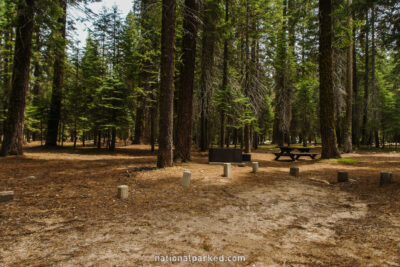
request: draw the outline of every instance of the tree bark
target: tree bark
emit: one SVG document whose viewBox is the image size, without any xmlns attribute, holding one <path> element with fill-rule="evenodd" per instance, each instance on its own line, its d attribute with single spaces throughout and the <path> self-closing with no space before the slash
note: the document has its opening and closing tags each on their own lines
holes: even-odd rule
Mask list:
<svg viewBox="0 0 400 267">
<path fill-rule="evenodd" d="M 59 125 L 61 114 L 62 95 L 63 91 L 64 69 L 65 52 L 66 44 L 66 28 L 67 6 L 67 0 L 60 0 L 60 7 L 62 8 L 63 12 L 62 16 L 59 18 L 60 28 L 56 32 L 56 38 L 60 38 L 57 43 L 55 50 L 54 72 L 53 77 L 53 81 L 52 94 L 49 117 L 48 122 L 48 127 L 46 139 L 46 146 L 57 146 L 57 140 Z"/>
<path fill-rule="evenodd" d="M 346 70 L 346 94 L 347 92 L 346 101 L 346 111 L 344 120 L 344 142 L 343 153 L 350 153 L 353 151 L 352 146 L 352 108 L 353 94 L 352 96 L 353 90 L 353 44 L 354 40 L 352 40 L 353 36 L 352 31 L 353 29 L 352 14 L 349 14 L 347 20 L 347 26 L 350 32 L 348 37 L 350 41 L 351 40 L 347 48 L 347 52 L 346 57 L 347 55 Z M 347 0 L 347 4 L 348 8 L 351 8 L 352 0 Z"/>
<path fill-rule="evenodd" d="M 184 162 L 191 160 L 192 128 L 193 97 L 195 62 L 196 52 L 196 44 L 198 17 L 198 4 L 197 0 L 185 0 L 182 47 L 183 57 L 183 62 L 181 71 L 180 84 L 177 109 L 178 113 L 177 122 L 178 127 L 176 134 L 175 160 L 181 159 Z"/>
<path fill-rule="evenodd" d="M 369 10 L 367 10 L 366 13 L 366 20 L 365 41 L 365 62 L 364 83 L 364 97 L 363 110 L 362 129 L 362 133 L 361 131 L 362 138 L 361 142 L 364 146 L 368 144 L 368 139 L 369 139 L 367 131 L 368 116 L 369 96 L 369 17 L 368 19 L 369 14 Z"/>
<path fill-rule="evenodd" d="M 159 135 L 159 146 L 157 166 L 160 168 L 169 167 L 173 165 L 173 152 L 172 148 L 173 144 L 173 98 L 175 54 L 175 38 L 176 16 L 176 0 L 162 0 L 162 21 L 161 44 L 161 79 L 160 102 L 160 112 Z"/>
<path fill-rule="evenodd" d="M 3 81 L 2 86 L 3 84 L 3 107 L 5 118 L 7 115 L 7 111 L 9 104 L 10 100 L 11 82 L 11 78 L 9 73 L 10 71 L 10 63 L 12 59 L 12 47 L 11 49 L 12 43 L 12 35 L 13 30 L 11 22 L 9 22 L 5 31 L 4 42 L 4 60 L 3 64 L 4 68 Z M 4 121 L 2 127 L 2 131 L 4 134 L 6 125 L 6 121 Z M 3 50 L 3 48 L 0 49 Z M 11 7 L 6 7 L 9 8 Z"/>
<path fill-rule="evenodd" d="M 250 0 L 246 0 L 246 26 L 245 47 L 245 84 L 244 88 L 245 92 L 244 93 L 246 97 L 249 97 L 250 92 L 250 52 L 249 37 L 250 9 Z M 244 149 L 245 153 L 251 153 L 251 142 L 250 127 L 249 123 L 246 123 L 244 129 Z"/>
<path fill-rule="evenodd" d="M 224 93 L 227 89 L 228 81 L 228 62 L 229 50 L 228 52 L 229 46 L 228 48 L 229 42 L 229 38 L 230 37 L 226 36 L 224 42 L 223 63 L 223 70 L 222 87 L 221 89 Z M 226 115 L 225 108 L 222 108 L 220 112 L 220 134 L 219 147 L 222 148 L 224 147 L 226 132 Z M 229 20 L 229 0 L 225 0 L 225 23 L 227 27 Z"/>
<path fill-rule="evenodd" d="M 144 121 L 145 101 L 146 101 L 144 97 L 140 97 L 138 103 L 139 101 L 136 111 L 135 121 L 135 125 L 134 138 L 132 144 L 141 144 L 142 142 L 143 131 Z"/>
<path fill-rule="evenodd" d="M 151 109 L 151 125 L 150 138 L 151 152 L 154 152 L 155 150 L 156 132 L 156 127 L 157 121 L 156 123 L 157 118 L 158 106 L 155 104 L 154 103 Z"/>
<path fill-rule="evenodd" d="M 30 62 L 31 58 L 32 38 L 34 19 L 34 0 L 20 0 L 18 3 L 18 8 L 16 22 L 16 33 L 14 62 L 11 87 L 10 102 L 6 120 L 4 138 L 2 143 L 1 156 L 14 155 L 22 155 L 23 136 L 24 130 L 25 112 L 27 93 L 29 81 Z"/>
<path fill-rule="evenodd" d="M 358 85 L 357 64 L 356 42 L 356 37 L 354 25 L 353 26 L 353 44 L 352 42 L 353 48 L 352 47 L 353 57 L 353 72 L 352 70 L 353 76 L 353 96 L 354 94 L 353 103 L 353 112 L 352 120 L 353 122 L 352 127 L 352 131 L 353 137 L 352 138 L 353 144 L 357 147 L 359 147 L 360 143 L 360 136 L 359 132 L 360 128 L 359 111 L 359 104 Z"/>
<path fill-rule="evenodd" d="M 113 127 L 111 129 L 111 141 L 109 149 L 111 151 L 115 151 L 116 143 L 116 129 L 117 128 Z"/>
<path fill-rule="evenodd" d="M 376 84 L 376 80 L 375 61 L 376 53 L 375 30 L 375 21 L 376 17 L 375 12 L 376 12 L 375 7 L 372 7 L 371 22 L 371 35 L 372 35 L 371 39 L 372 45 L 371 50 L 372 48 L 371 55 L 371 88 L 372 102 L 371 100 L 373 107 L 372 115 L 373 121 L 372 126 L 373 134 L 375 138 L 374 143 L 375 141 L 375 147 L 378 148 L 380 147 L 379 136 L 379 131 L 378 111 L 377 111 L 379 106 L 377 96 L 378 94 Z"/>
<path fill-rule="evenodd" d="M 201 67 L 200 87 L 201 89 L 201 97 L 200 140 L 200 147 L 201 151 L 206 151 L 209 146 L 209 104 L 210 100 L 211 90 L 210 86 L 212 78 L 212 73 L 214 62 L 214 57 L 215 35 L 216 27 L 212 3 L 214 2 L 207 0 L 204 8 L 203 29 L 202 44 Z"/>
<path fill-rule="evenodd" d="M 333 85 L 333 74 L 332 41 L 333 37 L 332 12 L 332 0 L 319 0 L 320 37 L 319 44 L 319 69 L 320 89 L 319 87 L 320 95 L 320 124 L 322 144 L 322 153 L 321 158 L 341 158 L 337 148 L 335 132 L 334 107 L 333 98 L 334 100 Z"/>
<path fill-rule="evenodd" d="M 274 134 L 273 141 L 279 145 L 279 146 L 283 146 L 285 141 L 286 140 L 290 139 L 291 109 L 291 94 L 289 86 L 288 62 L 287 43 L 287 31 L 288 27 L 287 25 L 288 21 L 287 10 L 287 0 L 283 0 L 283 14 L 282 29 L 279 34 L 278 39 L 277 56 L 275 64 L 276 74 L 276 83 L 275 87 L 276 95 L 275 111 L 274 128 Z"/>
<path fill-rule="evenodd" d="M 101 136 L 102 138 L 101 134 L 102 134 L 101 130 L 98 130 L 97 133 L 97 148 L 100 149 L 102 145 L 102 143 Z"/>
</svg>

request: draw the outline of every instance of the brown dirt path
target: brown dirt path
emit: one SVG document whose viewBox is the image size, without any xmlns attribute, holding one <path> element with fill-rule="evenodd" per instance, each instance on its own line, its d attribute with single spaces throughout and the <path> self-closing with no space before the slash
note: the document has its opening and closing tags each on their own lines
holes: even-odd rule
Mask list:
<svg viewBox="0 0 400 267">
<path fill-rule="evenodd" d="M 267 150 L 260 150 L 253 154 L 253 160 L 260 162 L 260 172 L 252 175 L 250 166 L 243 167 L 233 166 L 231 179 L 221 177 L 222 166 L 208 165 L 206 154 L 195 153 L 194 161 L 163 170 L 133 171 L 138 166 L 155 166 L 156 156 L 145 146 L 131 146 L 120 149 L 114 154 L 93 149 L 59 149 L 50 151 L 39 148 L 28 148 L 24 157 L 0 158 L 0 190 L 15 190 L 14 202 L 0 203 L 0 266 L 168 266 L 172 264 L 155 262 L 154 255 L 245 256 L 247 261 L 233 263 L 200 262 L 199 266 L 400 266 L 400 153 L 359 153 L 346 156 L 357 160 L 355 164 L 345 164 L 332 161 L 302 160 L 294 163 L 272 161 L 274 157 Z M 380 170 L 393 171 L 394 184 L 380 187 L 378 183 Z M 126 183 L 130 188 L 130 197 L 126 200 L 116 199 L 116 186 Z M 337 170 L 348 170 L 352 182 L 341 184 L 335 184 Z M 185 189 L 179 185 L 183 170 L 190 170 L 192 174 L 191 186 Z M 289 177 L 288 168 L 293 165 L 300 166 L 300 178 Z M 175 263 L 174 266 L 191 266 L 187 263 Z"/>
</svg>

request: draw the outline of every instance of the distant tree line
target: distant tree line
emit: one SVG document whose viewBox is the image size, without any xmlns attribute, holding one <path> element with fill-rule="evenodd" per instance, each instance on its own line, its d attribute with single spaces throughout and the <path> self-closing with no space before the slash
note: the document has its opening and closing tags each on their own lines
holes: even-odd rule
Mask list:
<svg viewBox="0 0 400 267">
<path fill-rule="evenodd" d="M 150 144 L 153 151 L 159 145 L 158 167 L 172 166 L 174 160 L 189 161 L 192 146 L 204 152 L 211 146 L 243 148 L 246 153 L 268 141 L 279 145 L 300 143 L 306 146 L 313 142 L 323 142 L 323 157 L 340 157 L 338 147 L 347 153 L 362 145 L 381 147 L 400 141 L 400 18 L 400 1 L 323 0 L 241 0 L 237 1 L 187 0 L 178 3 L 174 0 L 137 0 L 126 17 L 122 18 L 117 6 L 94 15 L 88 8 L 88 1 L 56 0 L 1 0 L 0 5 L 0 135 L 2 141 L 1 155 L 22 154 L 23 142 L 40 141 L 47 146 L 58 146 L 67 141 L 84 146 L 89 142 L 99 148 L 115 149 L 118 139 L 125 144 Z M 74 41 L 74 18 L 68 16 L 70 7 L 83 10 L 92 24 L 86 43 L 82 45 Z"/>
</svg>

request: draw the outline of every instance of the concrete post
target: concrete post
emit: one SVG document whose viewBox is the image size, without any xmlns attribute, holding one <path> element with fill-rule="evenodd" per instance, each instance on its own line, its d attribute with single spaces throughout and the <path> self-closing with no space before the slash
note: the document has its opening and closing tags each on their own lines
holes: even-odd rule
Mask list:
<svg viewBox="0 0 400 267">
<path fill-rule="evenodd" d="M 252 162 L 252 167 L 253 171 L 251 172 L 255 173 L 258 173 L 259 167 L 259 163 L 257 162 Z"/>
<path fill-rule="evenodd" d="M 182 186 L 184 187 L 188 187 L 190 185 L 191 173 L 190 171 L 184 171 L 182 181 Z"/>
<path fill-rule="evenodd" d="M 118 187 L 118 198 L 123 199 L 129 198 L 128 197 L 128 189 L 129 189 L 127 185 L 121 185 L 119 186 Z"/>
<path fill-rule="evenodd" d="M 231 177 L 231 163 L 224 163 L 224 174 L 223 176 L 228 178 Z"/>
</svg>

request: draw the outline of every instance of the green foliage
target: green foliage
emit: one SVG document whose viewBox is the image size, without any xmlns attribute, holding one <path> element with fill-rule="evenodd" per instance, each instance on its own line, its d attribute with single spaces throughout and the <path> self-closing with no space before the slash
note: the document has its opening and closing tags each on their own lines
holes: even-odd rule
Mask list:
<svg viewBox="0 0 400 267">
<path fill-rule="evenodd" d="M 319 139 L 318 100 L 318 0 L 268 0 L 250 0 L 229 1 L 229 20 L 225 21 L 225 1 L 206 1 L 201 3 L 198 35 L 207 37 L 206 42 L 197 42 L 193 129 L 198 129 L 203 99 L 207 104 L 207 119 L 210 125 L 209 135 L 211 140 L 216 140 L 221 113 L 227 114 L 226 128 L 240 130 L 247 124 L 264 139 L 272 137 L 276 109 L 281 97 L 276 89 L 279 81 L 290 97 L 282 98 L 291 104 L 291 116 L 290 133 L 295 139 Z M 101 14 L 92 15 L 93 30 L 89 35 L 83 50 L 69 42 L 69 54 L 65 64 L 66 69 L 63 99 L 62 122 L 66 136 L 95 135 L 100 130 L 106 133 L 112 128 L 117 129 L 120 137 L 125 137 L 134 131 L 134 121 L 146 115 L 145 128 L 149 126 L 149 110 L 157 110 L 160 74 L 161 0 L 147 0 L 134 2 L 136 8 L 123 19 L 116 7 L 102 10 Z M 400 142 L 400 35 L 398 30 L 400 6 L 397 1 L 373 1 L 353 0 L 352 9 L 346 8 L 346 1 L 336 1 L 334 5 L 334 16 L 335 52 L 342 52 L 352 41 L 351 31 L 347 27 L 346 18 L 353 13 L 356 33 L 356 70 L 358 86 L 358 95 L 354 106 L 363 107 L 365 56 L 365 33 L 367 28 L 372 26 L 371 19 L 366 25 L 365 12 L 374 8 L 376 12 L 376 62 L 375 66 L 377 100 L 367 114 L 376 112 L 379 116 L 368 118 L 368 131 L 378 126 L 380 138 L 388 142 Z M 43 0 L 37 2 L 33 40 L 31 75 L 26 111 L 25 131 L 36 136 L 46 128 L 53 76 L 54 48 L 64 40 L 52 33 L 60 26 L 58 20 L 63 13 L 57 1 Z M 7 108 L 14 54 L 16 3 L 12 0 L 1 0 L 0 8 L 0 125 L 2 125 Z M 182 29 L 182 2 L 178 2 L 176 65 L 175 80 L 177 84 L 180 70 Z M 228 77 L 226 86 L 222 87 L 224 41 L 228 39 Z M 89 1 L 70 1 L 67 3 L 86 10 Z M 203 64 L 212 66 L 212 71 L 203 77 L 202 62 L 204 58 L 211 61 Z M 345 62 L 335 55 L 335 68 L 340 71 Z M 206 53 L 200 53 L 207 42 L 213 44 Z M 343 85 L 344 77 L 335 72 L 339 85 Z M 343 111 L 338 108 L 336 120 L 343 117 Z M 201 95 L 201 88 L 206 85 L 208 89 L 205 95 Z M 68 36 L 70 42 L 74 34 L 70 31 Z M 367 74 L 370 82 L 372 75 L 371 70 Z M 214 56 L 207 59 L 209 50 Z M 371 31 L 369 37 L 371 43 Z"/>
<path fill-rule="evenodd" d="M 306 74 L 302 76 L 299 80 L 297 84 L 298 89 L 296 95 L 296 100 L 294 104 L 295 109 L 294 116 L 298 123 L 298 128 L 299 132 L 304 138 L 308 138 L 316 131 L 318 118 L 317 113 L 318 98 L 317 95 L 318 87 L 319 85 L 318 78 L 315 71 L 316 66 L 310 62 L 311 63 L 306 63 L 302 66 L 305 70 Z"/>
<path fill-rule="evenodd" d="M 100 127 L 100 128 L 105 130 L 110 128 L 114 128 L 118 130 L 122 129 L 126 129 L 129 124 L 130 120 L 127 110 L 128 107 L 127 102 L 128 92 L 124 83 L 122 83 L 116 75 L 111 76 L 107 76 L 104 81 L 103 85 L 96 90 L 96 99 L 95 103 L 97 110 L 103 115 L 100 117 L 98 117 L 97 123 Z"/>
<path fill-rule="evenodd" d="M 272 103 L 270 97 L 271 96 L 265 95 L 265 106 L 262 111 L 261 116 L 259 120 L 260 134 L 265 137 L 270 138 L 272 137 L 272 133 L 274 120 L 274 115 Z"/>
</svg>

